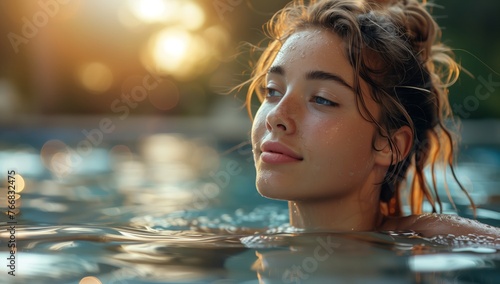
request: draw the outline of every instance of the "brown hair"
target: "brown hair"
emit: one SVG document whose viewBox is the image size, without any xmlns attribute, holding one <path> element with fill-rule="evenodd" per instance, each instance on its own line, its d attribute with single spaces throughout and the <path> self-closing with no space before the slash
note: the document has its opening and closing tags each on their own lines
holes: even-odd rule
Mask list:
<svg viewBox="0 0 500 284">
<path fill-rule="evenodd" d="M 414 0 L 384 1 L 326 0 L 295 0 L 274 15 L 266 25 L 266 29 L 270 42 L 263 52 L 253 71 L 247 95 L 247 108 L 251 117 L 251 100 L 254 92 L 262 103 L 265 93 L 265 79 L 267 71 L 284 41 L 296 31 L 307 28 L 318 28 L 328 30 L 340 36 L 345 44 L 345 51 L 354 70 L 354 88 L 360 113 L 369 121 L 375 124 L 380 135 L 386 138 L 392 151 L 396 153 L 397 159 L 389 168 L 385 178 L 381 185 L 381 209 L 385 215 L 402 216 L 400 188 L 407 179 L 410 183 L 409 202 L 413 214 L 421 214 L 424 198 L 432 205 L 433 212 L 437 212 L 436 203 L 442 212 L 436 181 L 436 164 L 443 163 L 449 167 L 455 180 L 470 200 L 472 207 L 475 208 L 472 200 L 457 178 L 453 167 L 455 138 L 453 134 L 444 124 L 453 119 L 448 100 L 448 87 L 457 80 L 460 68 L 455 61 L 449 48 L 439 42 L 440 29 L 426 9 L 427 4 Z M 412 129 L 414 138 L 410 152 L 406 157 L 402 157 L 401 152 L 391 138 L 391 133 L 405 125 Z M 360 78 L 369 84 L 372 98 L 381 107 L 381 115 L 377 119 L 369 112 L 361 95 Z M 424 171 L 425 165 L 430 165 L 432 186 L 426 181 Z"/>
</svg>

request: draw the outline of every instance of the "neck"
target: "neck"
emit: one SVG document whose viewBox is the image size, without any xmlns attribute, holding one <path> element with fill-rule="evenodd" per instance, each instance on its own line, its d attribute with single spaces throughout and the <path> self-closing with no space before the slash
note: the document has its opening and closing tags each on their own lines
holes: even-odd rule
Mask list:
<svg viewBox="0 0 500 284">
<path fill-rule="evenodd" d="M 341 197 L 333 197 L 329 199 L 302 201 L 289 201 L 290 222 L 293 227 L 309 230 L 322 230 L 346 232 L 347 231 L 374 231 L 382 224 L 383 216 L 380 211 L 379 198 L 379 194 L 380 190 L 372 187 L 371 190 L 367 190 L 362 194 L 353 194 Z"/>
</svg>

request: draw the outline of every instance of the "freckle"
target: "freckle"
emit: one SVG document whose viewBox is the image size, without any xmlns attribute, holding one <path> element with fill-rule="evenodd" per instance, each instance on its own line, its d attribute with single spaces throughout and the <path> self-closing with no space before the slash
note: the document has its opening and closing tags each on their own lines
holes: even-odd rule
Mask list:
<svg viewBox="0 0 500 284">
<path fill-rule="evenodd" d="M 349 172 L 350 177 L 351 176 L 354 176 L 354 172 L 350 171 L 352 172 Z"/>
</svg>

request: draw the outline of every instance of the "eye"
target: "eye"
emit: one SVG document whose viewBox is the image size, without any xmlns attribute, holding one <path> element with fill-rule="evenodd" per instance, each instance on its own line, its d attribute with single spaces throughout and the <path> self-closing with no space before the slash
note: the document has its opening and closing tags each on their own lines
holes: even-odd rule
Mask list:
<svg viewBox="0 0 500 284">
<path fill-rule="evenodd" d="M 332 107 L 339 106 L 339 104 L 331 101 L 322 97 L 318 96 L 314 96 L 312 99 L 313 102 L 319 104 L 319 105 L 332 106 Z"/>
<path fill-rule="evenodd" d="M 268 87 L 267 89 L 266 87 L 266 97 L 268 98 L 275 97 L 279 97 L 284 96 L 276 90 Z"/>
</svg>

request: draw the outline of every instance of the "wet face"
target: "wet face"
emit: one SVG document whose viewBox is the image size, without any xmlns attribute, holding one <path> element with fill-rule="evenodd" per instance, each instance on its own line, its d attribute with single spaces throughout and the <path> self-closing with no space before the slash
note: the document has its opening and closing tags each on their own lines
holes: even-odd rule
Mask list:
<svg viewBox="0 0 500 284">
<path fill-rule="evenodd" d="M 376 183 L 371 176 L 377 165 L 372 144 L 376 133 L 374 125 L 363 118 L 358 109 L 356 102 L 356 96 L 352 88 L 354 79 L 353 70 L 344 53 L 342 40 L 335 34 L 324 30 L 309 29 L 295 33 L 289 37 L 279 51 L 268 72 L 266 82 L 268 90 L 267 95 L 256 115 L 252 129 L 252 140 L 257 177 L 256 182 L 257 188 L 261 195 L 271 198 L 294 201 L 334 198 L 339 196 L 360 193 L 359 189 L 369 187 Z M 376 116 L 379 112 L 378 107 L 368 94 L 368 89 L 363 81 L 361 86 L 365 103 L 372 114 Z"/>
</svg>

